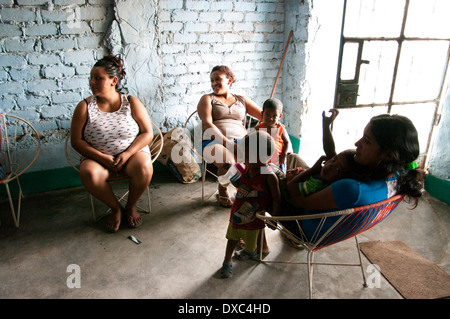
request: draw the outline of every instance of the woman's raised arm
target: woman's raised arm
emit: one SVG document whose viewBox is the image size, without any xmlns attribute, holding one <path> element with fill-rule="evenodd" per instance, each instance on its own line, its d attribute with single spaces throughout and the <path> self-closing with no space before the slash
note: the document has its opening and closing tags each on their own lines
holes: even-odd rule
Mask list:
<svg viewBox="0 0 450 319">
<path fill-rule="evenodd" d="M 252 100 L 245 97 L 244 98 L 246 105 L 246 109 L 247 113 L 253 117 L 254 117 L 261 121 L 263 120 L 262 117 L 262 111 L 260 107 L 253 101 Z"/>
</svg>

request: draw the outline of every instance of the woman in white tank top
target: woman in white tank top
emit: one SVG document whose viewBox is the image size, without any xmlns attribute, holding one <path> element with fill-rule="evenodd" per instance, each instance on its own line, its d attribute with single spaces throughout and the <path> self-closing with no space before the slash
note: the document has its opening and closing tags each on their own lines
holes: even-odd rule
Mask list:
<svg viewBox="0 0 450 319">
<path fill-rule="evenodd" d="M 92 69 L 89 83 L 93 95 L 78 104 L 73 115 L 71 127 L 71 139 L 72 145 L 82 156 L 80 167 L 80 175 L 82 183 L 91 194 L 112 209 L 112 215 L 107 224 L 107 231 L 116 232 L 119 228 L 123 214 L 126 214 L 126 219 L 130 227 L 137 227 L 141 225 L 142 218 L 137 211 L 136 203 L 149 184 L 153 174 L 153 169 L 148 145 L 153 137 L 152 125 L 147 111 L 143 104 L 136 98 L 121 94 L 118 89 L 121 80 L 125 75 L 123 61 L 120 57 L 109 55 L 98 61 Z M 125 209 L 120 205 L 107 181 L 111 177 L 118 174 L 130 177 L 128 200 Z"/>
</svg>

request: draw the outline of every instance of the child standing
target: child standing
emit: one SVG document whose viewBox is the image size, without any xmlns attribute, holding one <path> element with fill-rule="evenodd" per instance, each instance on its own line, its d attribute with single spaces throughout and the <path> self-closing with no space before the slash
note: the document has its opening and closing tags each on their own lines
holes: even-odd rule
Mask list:
<svg viewBox="0 0 450 319">
<path fill-rule="evenodd" d="M 273 154 L 274 146 L 273 140 L 267 132 L 257 131 L 246 136 L 243 141 L 244 148 L 245 168 L 238 166 L 236 167 L 241 170 L 241 177 L 237 181 L 233 183 L 237 189 L 236 199 L 233 204 L 231 211 L 230 219 L 226 237 L 228 239 L 224 261 L 222 266 L 221 275 L 224 279 L 232 276 L 232 254 L 241 238 L 245 243 L 245 248 L 235 254 L 236 258 L 243 260 L 257 257 L 257 239 L 260 232 L 264 230 L 265 223 L 256 217 L 256 212 L 265 211 L 271 211 L 272 216 L 279 214 L 281 196 L 278 181 L 278 179 L 268 165 L 269 160 Z"/>
<path fill-rule="evenodd" d="M 282 117 L 283 105 L 281 101 L 275 98 L 273 99 L 267 99 L 264 103 L 262 112 L 263 122 L 260 123 L 258 129 L 264 129 L 271 135 L 275 142 L 276 151 L 270 162 L 276 165 L 280 166 L 283 172 L 286 172 L 286 155 L 287 157 L 290 141 L 289 136 L 283 124 L 278 121 Z"/>
</svg>

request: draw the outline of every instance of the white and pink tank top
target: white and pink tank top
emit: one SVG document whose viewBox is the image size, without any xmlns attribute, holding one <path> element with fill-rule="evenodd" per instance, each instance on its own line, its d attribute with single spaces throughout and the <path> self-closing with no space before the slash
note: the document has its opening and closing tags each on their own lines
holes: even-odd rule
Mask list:
<svg viewBox="0 0 450 319">
<path fill-rule="evenodd" d="M 133 142 L 139 133 L 139 126 L 132 116 L 131 112 L 130 103 L 125 94 L 121 94 L 121 105 L 118 111 L 112 112 L 102 112 L 98 107 L 95 96 L 93 96 L 87 106 L 88 112 L 88 118 L 84 130 L 84 139 L 91 145 L 102 153 L 115 156 L 125 151 Z"/>
</svg>

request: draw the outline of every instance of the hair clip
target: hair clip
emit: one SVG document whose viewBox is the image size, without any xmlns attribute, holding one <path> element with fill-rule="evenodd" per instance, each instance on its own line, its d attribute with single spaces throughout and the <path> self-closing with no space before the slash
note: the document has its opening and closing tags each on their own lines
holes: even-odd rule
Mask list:
<svg viewBox="0 0 450 319">
<path fill-rule="evenodd" d="M 419 165 L 415 162 L 409 162 L 411 163 L 407 163 L 407 168 L 410 170 L 415 170 L 418 166 Z"/>
</svg>

